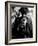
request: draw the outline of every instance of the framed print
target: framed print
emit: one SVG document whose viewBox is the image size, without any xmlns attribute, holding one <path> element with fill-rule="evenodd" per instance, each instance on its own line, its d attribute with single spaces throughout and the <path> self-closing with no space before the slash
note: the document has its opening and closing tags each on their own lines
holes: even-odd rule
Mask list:
<svg viewBox="0 0 38 46">
<path fill-rule="evenodd" d="M 13 44 L 26 43 L 36 43 L 37 41 L 37 3 L 23 2 L 16 2 L 9 1 L 5 2 L 5 44 Z"/>
</svg>

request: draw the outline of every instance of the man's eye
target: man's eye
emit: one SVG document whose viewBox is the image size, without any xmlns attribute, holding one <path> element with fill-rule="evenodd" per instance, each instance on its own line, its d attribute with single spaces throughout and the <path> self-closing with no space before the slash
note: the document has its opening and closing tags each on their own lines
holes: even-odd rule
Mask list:
<svg viewBox="0 0 38 46">
<path fill-rule="evenodd" d="M 22 20 L 25 21 L 25 19 Z"/>
</svg>

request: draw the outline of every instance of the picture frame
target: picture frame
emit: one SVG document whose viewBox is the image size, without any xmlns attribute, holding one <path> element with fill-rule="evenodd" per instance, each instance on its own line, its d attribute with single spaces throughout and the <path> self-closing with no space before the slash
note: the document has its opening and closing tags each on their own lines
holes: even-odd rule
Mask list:
<svg viewBox="0 0 38 46">
<path fill-rule="evenodd" d="M 13 2 L 13 1 L 7 1 L 5 2 L 5 44 L 10 45 L 10 44 L 36 43 L 37 42 L 37 3 L 31 3 L 31 2 Z M 30 32 L 30 35 L 28 31 L 29 29 L 28 30 L 26 30 L 27 32 L 26 34 L 29 34 L 25 36 L 23 32 L 23 37 L 22 34 L 21 35 L 23 29 L 21 30 L 21 33 L 19 32 L 20 33 L 20 35 L 19 34 L 17 34 L 18 32 L 15 31 L 16 30 L 16 27 L 14 27 L 14 31 L 13 31 L 13 28 L 12 29 L 13 25 L 10 24 L 13 23 L 14 16 L 13 15 L 16 15 L 15 17 L 17 17 L 18 13 L 22 15 L 23 14 L 23 15 L 25 14 L 25 15 L 27 15 L 26 17 L 28 17 L 28 15 L 30 15 L 30 12 L 33 15 L 31 16 L 30 20 L 28 19 L 28 23 L 29 23 L 29 21 L 31 21 L 31 18 L 32 18 L 32 27 L 30 28 L 32 30 L 32 32 Z M 22 10 L 22 9 L 27 11 L 24 11 L 24 13 L 21 13 L 21 11 L 20 10 L 18 11 L 18 9 L 21 9 Z M 14 34 L 14 33 L 16 33 L 17 35 Z M 17 22 L 15 22 L 15 25 Z M 28 13 L 26 14 L 26 12 Z M 25 9 L 25 8 L 27 8 Z M 20 31 L 20 29 L 19 30 Z M 19 35 L 17 36 L 17 35 Z M 20 36 L 18 37 L 18 36 Z M 27 10 L 26 9 L 27 9 Z M 20 11 L 20 12 L 19 11 Z M 17 13 L 16 12 L 17 12 Z M 20 16 L 19 16 L 20 17 Z M 24 17 L 25 17 L 25 16 Z M 29 16 L 30 17 L 30 16 Z M 28 27 L 28 26 L 27 27 Z M 32 28 L 32 29 L 31 28 Z M 24 30 L 25 31 L 25 30 Z M 14 31 L 15 31 L 15 32 Z M 13 34 L 12 33 L 13 33 Z M 29 36 L 28 35 L 29 35 Z M 22 37 L 21 36 L 22 36 Z"/>
</svg>

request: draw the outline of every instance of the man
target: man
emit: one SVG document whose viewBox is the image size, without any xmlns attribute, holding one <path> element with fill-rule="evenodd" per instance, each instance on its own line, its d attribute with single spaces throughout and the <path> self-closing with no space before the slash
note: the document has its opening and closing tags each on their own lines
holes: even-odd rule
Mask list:
<svg viewBox="0 0 38 46">
<path fill-rule="evenodd" d="M 18 11 L 20 12 L 18 13 L 14 23 L 14 27 L 12 29 L 12 34 L 14 37 L 15 38 L 32 38 L 33 37 L 32 28 L 32 20 L 30 23 L 28 22 L 29 18 L 27 16 L 28 11 L 29 13 L 28 8 L 22 8 Z M 21 17 L 19 17 L 20 15 L 21 12 Z"/>
</svg>

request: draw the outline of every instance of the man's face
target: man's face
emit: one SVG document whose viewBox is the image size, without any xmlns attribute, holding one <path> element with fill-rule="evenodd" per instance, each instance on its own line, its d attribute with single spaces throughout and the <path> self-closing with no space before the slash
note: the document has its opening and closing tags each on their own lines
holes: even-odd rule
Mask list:
<svg viewBox="0 0 38 46">
<path fill-rule="evenodd" d="M 22 20 L 21 20 L 24 26 L 26 25 L 27 21 L 26 17 L 23 17 Z"/>
<path fill-rule="evenodd" d="M 27 22 L 27 18 L 24 16 L 28 16 L 24 14 L 23 13 L 23 18 L 20 20 L 24 26 L 25 26 Z M 18 11 L 17 14 L 18 17 L 22 18 L 20 17 L 22 17 L 22 13 Z M 19 13 L 19 16 L 18 15 Z"/>
</svg>

